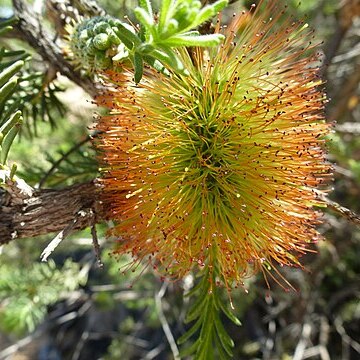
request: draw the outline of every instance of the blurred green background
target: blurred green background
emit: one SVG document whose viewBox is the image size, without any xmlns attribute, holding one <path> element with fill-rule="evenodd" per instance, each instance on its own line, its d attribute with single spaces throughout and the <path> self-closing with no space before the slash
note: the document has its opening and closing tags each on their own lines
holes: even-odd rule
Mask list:
<svg viewBox="0 0 360 360">
<path fill-rule="evenodd" d="M 0 359 L 76 360 L 81 359 L 129 360 L 134 359 L 173 359 L 172 351 L 164 335 L 164 327 L 166 323 L 176 339 L 185 331 L 183 321 L 188 304 L 182 297 L 183 289 L 189 288 L 194 280 L 191 276 L 178 283 L 163 282 L 152 273 L 129 272 L 125 276 L 121 271 L 128 261 L 110 256 L 111 244 L 103 237 L 108 225 L 103 224 L 98 227 L 104 269 L 99 268 L 94 255 L 90 231 L 81 231 L 66 238 L 53 253 L 48 263 L 40 263 L 40 254 L 55 235 L 51 234 L 34 239 L 22 239 L 0 247 Z M 326 209 L 320 230 L 325 239 L 313 246 L 316 252 L 304 256 L 302 261 L 307 269 L 280 269 L 298 291 L 286 292 L 275 283 L 269 290 L 261 276 L 247 280 L 248 294 L 240 289 L 232 294 L 236 315 L 243 321 L 241 328 L 229 323 L 230 332 L 235 342 L 234 359 L 288 359 L 355 360 L 360 358 L 360 228 L 338 214 Z M 61 76 L 44 88 L 46 68 L 40 57 L 27 45 L 13 38 L 3 37 L 0 44 L 13 50 L 26 49 L 33 57 L 25 70 L 30 74 L 38 73 L 38 79 L 31 83 L 32 91 L 24 108 L 25 122 L 21 133 L 11 150 L 10 161 L 18 164 L 17 175 L 33 186 L 55 188 L 89 180 L 97 176 L 97 167 L 94 150 L 87 139 L 96 109 L 86 93 Z M 327 120 L 334 123 L 334 132 L 328 141 L 329 159 L 334 165 L 334 182 L 330 198 L 360 214 L 360 13 L 358 0 L 303 0 L 299 6 L 298 1 L 282 1 L 297 18 L 305 19 L 314 28 L 320 52 L 325 64 L 322 71 L 329 100 L 326 109 Z M 130 15 L 137 2 L 103 0 L 98 2 L 109 13 L 121 18 L 125 13 Z M 0 6 L 0 18 L 6 18 L 12 14 L 11 1 L 3 0 Z M 228 10 L 230 14 L 250 5 L 253 1 L 237 1 Z M 34 1 L 40 13 L 44 13 L 44 2 Z M 54 23 L 45 21 L 44 26 L 51 29 Z M 29 84 L 24 83 L 24 92 Z"/>
</svg>

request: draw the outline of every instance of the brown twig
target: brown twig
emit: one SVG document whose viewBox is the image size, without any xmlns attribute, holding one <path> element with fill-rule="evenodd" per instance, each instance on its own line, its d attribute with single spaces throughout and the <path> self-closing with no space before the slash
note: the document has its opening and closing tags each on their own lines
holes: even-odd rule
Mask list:
<svg viewBox="0 0 360 360">
<path fill-rule="evenodd" d="M 360 216 L 351 210 L 329 199 L 327 199 L 326 202 L 328 207 L 347 219 L 349 221 L 357 225 L 360 225 Z"/>
<path fill-rule="evenodd" d="M 28 237 L 32 237 L 53 232 L 59 232 L 63 230 L 77 218 L 72 230 L 80 230 L 92 225 L 94 222 L 94 212 L 96 215 L 96 221 L 100 221 L 105 220 L 105 212 L 100 202 L 96 202 L 96 195 L 98 191 L 94 181 L 74 185 L 61 189 L 42 189 L 40 190 L 32 189 L 32 192 L 25 196 L 18 188 L 18 184 L 13 182 L 6 185 L 6 192 L 0 195 L 0 245 L 7 243 L 13 240 Z M 80 210 L 85 216 L 77 216 Z"/>
<path fill-rule="evenodd" d="M 42 262 L 47 262 L 48 257 L 53 253 L 53 252 L 61 242 L 63 240 L 72 232 L 79 218 L 83 216 L 84 218 L 86 215 L 86 213 L 82 211 L 79 211 L 74 218 L 71 223 L 68 224 L 64 229 L 59 232 L 56 236 L 46 247 L 42 252 L 40 256 Z"/>
<path fill-rule="evenodd" d="M 97 234 L 96 225 L 96 214 L 92 209 L 91 211 L 93 216 L 91 224 L 91 232 L 93 244 L 94 251 L 99 268 L 103 268 L 105 266 L 104 265 L 101 259 L 101 254 L 100 247 Z"/>
<path fill-rule="evenodd" d="M 338 132 L 343 133 L 350 134 L 355 136 L 360 135 L 360 123 L 351 122 L 347 122 L 345 123 L 344 123 L 336 125 L 335 130 Z"/>
<path fill-rule="evenodd" d="M 360 216 L 351 210 L 341 205 L 336 202 L 331 200 L 323 194 L 320 192 L 316 192 L 319 199 L 325 202 L 328 208 L 334 211 L 347 219 L 348 221 L 353 223 L 357 225 L 360 225 Z"/>
<path fill-rule="evenodd" d="M 75 68 L 65 59 L 61 48 L 53 41 L 54 36 L 41 26 L 41 19 L 37 18 L 34 11 L 22 0 L 13 0 L 14 13 L 19 20 L 15 27 L 18 31 L 18 36 L 36 50 L 41 56 L 47 62 L 63 75 L 67 77 L 82 88 L 93 97 L 97 92 L 96 86 L 94 84 L 89 78 L 81 76 L 80 72 L 75 70 Z"/>
</svg>

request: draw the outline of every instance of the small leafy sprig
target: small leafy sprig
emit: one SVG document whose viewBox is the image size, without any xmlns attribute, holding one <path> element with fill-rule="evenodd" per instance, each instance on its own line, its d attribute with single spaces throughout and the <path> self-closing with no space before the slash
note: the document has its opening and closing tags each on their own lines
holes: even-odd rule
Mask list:
<svg viewBox="0 0 360 360">
<path fill-rule="evenodd" d="M 232 322 L 237 325 L 242 325 L 237 318 L 227 307 L 222 298 L 222 289 L 215 285 L 218 275 L 217 269 L 210 271 L 207 267 L 200 272 L 201 278 L 197 284 L 186 296 L 195 298 L 186 316 L 186 322 L 192 324 L 182 337 L 177 340 L 179 345 L 186 344 L 194 337 L 192 345 L 184 346 L 181 352 L 182 357 L 192 356 L 197 360 L 208 360 L 217 359 L 226 360 L 233 357 L 232 351 L 234 343 L 227 331 L 221 318 L 222 313 Z"/>
<path fill-rule="evenodd" d="M 54 128 L 56 125 L 56 119 L 65 115 L 66 108 L 61 102 L 58 97 L 58 93 L 63 92 L 64 88 L 56 83 L 51 71 L 35 71 L 31 63 L 31 56 L 23 50 L 10 50 L 6 44 L 0 48 L 0 149 L 0 164 L 5 164 L 8 156 L 9 151 L 17 134 L 21 132 L 29 136 L 37 135 L 37 124 L 39 120 L 46 121 Z M 19 21 L 14 17 L 0 23 L 0 36 L 13 28 L 11 27 Z"/>
<path fill-rule="evenodd" d="M 222 34 L 214 34 L 202 35 L 195 29 L 203 23 L 209 20 L 228 4 L 228 0 L 219 0 L 202 8 L 200 1 L 184 0 L 163 0 L 158 14 L 156 16 L 150 0 L 141 0 L 139 7 L 135 8 L 134 13 L 140 24 L 138 29 L 117 19 L 107 16 L 102 16 L 84 20 L 81 24 L 77 25 L 70 35 L 70 46 L 75 60 L 80 65 L 93 71 L 111 69 L 119 69 L 130 61 L 134 69 L 134 79 L 137 84 L 141 80 L 145 63 L 159 71 L 166 72 L 166 68 L 170 68 L 179 73 L 186 74 L 186 70 L 174 48 L 186 46 L 216 46 L 225 38 Z"/>
<path fill-rule="evenodd" d="M 51 260 L 46 263 L 36 263 L 29 267 L 22 267 L 14 268 L 9 264 L 0 264 L 0 270 L 2 275 L 0 279 L 0 328 L 8 332 L 17 332 L 20 334 L 26 330 L 33 331 L 38 324 L 43 320 L 46 314 L 48 306 L 55 303 L 63 298 L 69 292 L 76 290 L 80 285 L 84 285 L 87 280 L 87 273 L 86 268 L 80 269 L 80 265 L 68 259 L 61 269 L 57 268 L 55 262 Z"/>
<path fill-rule="evenodd" d="M 27 55 L 24 51 L 9 51 L 2 47 L 0 50 L 0 170 L 6 163 L 9 151 L 14 140 L 20 129 L 22 122 L 22 114 L 20 110 L 21 102 L 14 99 L 14 92 L 18 90 L 19 80 L 18 74 L 24 65 Z M 12 26 L 15 21 L 13 18 L 0 24 L 0 35 L 3 34 L 12 29 Z M 16 169 L 16 165 L 14 164 L 11 170 L 11 177 Z"/>
</svg>

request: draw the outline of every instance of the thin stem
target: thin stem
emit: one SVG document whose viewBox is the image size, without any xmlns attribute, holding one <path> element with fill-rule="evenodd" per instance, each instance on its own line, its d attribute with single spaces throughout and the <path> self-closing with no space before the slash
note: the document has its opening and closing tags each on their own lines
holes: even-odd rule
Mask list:
<svg viewBox="0 0 360 360">
<path fill-rule="evenodd" d="M 63 161 L 67 159 L 71 154 L 77 150 L 86 143 L 99 135 L 99 132 L 95 132 L 94 134 L 90 134 L 85 137 L 84 139 L 77 143 L 61 156 L 52 166 L 39 182 L 38 187 L 38 189 L 42 188 L 45 183 L 49 177 L 50 177 Z"/>
<path fill-rule="evenodd" d="M 163 311 L 162 304 L 162 299 L 164 296 L 169 283 L 165 282 L 164 282 L 161 287 L 159 291 L 155 295 L 155 301 L 156 307 L 161 324 L 166 337 L 171 349 L 172 353 L 174 357 L 174 360 L 180 360 L 180 358 L 179 351 L 169 325 Z"/>
<path fill-rule="evenodd" d="M 96 221 L 97 221 L 96 217 L 96 213 L 92 210 L 91 211 L 93 216 L 92 219 L 91 228 L 91 232 L 94 250 L 96 258 L 99 268 L 103 268 L 105 266 L 104 265 L 101 259 L 101 254 L 100 247 L 97 234 L 96 225 Z"/>
<path fill-rule="evenodd" d="M 317 194 L 318 198 L 325 202 L 328 208 L 336 212 L 347 219 L 349 221 L 357 225 L 360 225 L 360 216 L 351 210 L 343 206 L 336 202 L 331 200 L 324 195 L 319 192 L 317 192 Z"/>
</svg>

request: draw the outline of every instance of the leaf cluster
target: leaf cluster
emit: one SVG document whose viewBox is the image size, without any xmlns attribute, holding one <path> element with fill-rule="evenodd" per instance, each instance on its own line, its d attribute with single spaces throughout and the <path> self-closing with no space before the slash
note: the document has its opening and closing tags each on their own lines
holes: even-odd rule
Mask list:
<svg viewBox="0 0 360 360">
<path fill-rule="evenodd" d="M 9 50 L 7 46 L 2 46 L 0 50 L 1 91 L 0 92 L 0 121 L 1 131 L 5 138 L 5 132 L 13 128 L 12 132 L 8 135 L 9 141 L 20 129 L 20 122 L 24 124 L 28 135 L 32 135 L 37 133 L 37 121 L 48 121 L 52 127 L 56 127 L 56 119 L 63 116 L 67 109 L 58 97 L 58 93 L 62 92 L 65 90 L 53 81 L 54 77 L 49 75 L 47 71 L 39 70 L 34 69 L 34 64 L 30 64 L 30 54 L 22 50 Z M 0 23 L 0 36 L 12 29 L 12 25 L 18 20 L 12 18 L 8 20 Z M 4 150 L 2 158 L 6 158 Z"/>
<path fill-rule="evenodd" d="M 141 80 L 145 62 L 159 71 L 166 72 L 166 68 L 170 68 L 179 73 L 187 73 L 174 48 L 188 46 L 213 46 L 219 44 L 223 39 L 223 35 L 219 34 L 200 35 L 195 29 L 203 23 L 210 20 L 213 16 L 227 5 L 228 0 L 220 0 L 201 8 L 201 1 L 179 0 L 170 0 L 162 1 L 159 13 L 155 15 L 150 0 L 142 0 L 139 7 L 135 8 L 134 13 L 140 24 L 138 28 L 108 16 L 97 17 L 85 20 L 77 26 L 70 37 L 70 45 L 75 61 L 86 68 L 101 70 L 120 67 L 130 60 L 134 68 L 134 79 L 137 84 Z"/>
<path fill-rule="evenodd" d="M 24 65 L 24 61 L 27 56 L 24 51 L 9 51 L 3 47 L 0 50 L 0 132 L 0 165 L 5 165 L 11 145 L 19 131 L 22 121 L 22 114 L 19 109 L 21 106 L 20 101 L 14 101 L 13 96 L 14 92 L 18 91 L 19 78 L 18 74 Z M 0 23 L 0 35 L 12 29 L 13 20 Z"/>
<path fill-rule="evenodd" d="M 44 155 L 44 160 L 46 160 L 46 168 L 43 163 L 37 162 L 30 162 L 24 165 L 22 170 L 19 170 L 19 175 L 26 179 L 27 183 L 34 184 L 38 183 L 42 188 L 45 184 L 48 187 L 54 187 L 68 185 L 78 182 L 82 182 L 89 181 L 96 176 L 98 169 L 98 165 L 96 161 L 93 149 L 85 144 L 79 147 L 75 144 L 69 151 L 64 151 L 61 149 L 56 149 L 55 154 L 50 151 L 46 151 Z M 50 164 L 50 169 L 48 169 L 48 164 Z"/>
<path fill-rule="evenodd" d="M 223 314 L 236 325 L 240 325 L 239 321 L 233 313 L 228 309 L 221 296 L 222 289 L 215 285 L 216 278 L 215 274 L 210 275 L 208 269 L 201 272 L 201 278 L 197 285 L 186 295 L 189 297 L 197 297 L 191 302 L 191 306 L 187 314 L 186 322 L 192 324 L 185 334 L 178 339 L 178 344 L 184 344 L 194 337 L 195 339 L 193 343 L 183 348 L 181 353 L 182 357 L 193 355 L 194 359 L 201 360 L 222 359 L 226 360 L 232 357 L 232 350 L 235 344 L 227 332 L 221 319 L 221 315 Z M 212 277 L 212 283 L 208 280 Z"/>
<path fill-rule="evenodd" d="M 57 125 L 57 120 L 65 115 L 66 111 L 66 106 L 58 99 L 58 94 L 64 91 L 64 88 L 51 79 L 47 79 L 47 74 L 40 71 L 35 72 L 29 67 L 26 66 L 19 81 L 19 90 L 14 96 L 15 101 L 19 101 L 24 119 L 24 124 L 29 136 L 37 135 L 37 126 L 39 122 L 48 122 L 54 129 Z"/>
<path fill-rule="evenodd" d="M 86 281 L 86 275 L 80 271 L 80 266 L 69 259 L 65 263 L 61 269 L 57 268 L 55 262 L 51 260 L 47 263 L 35 263 L 29 268 L 14 268 L 13 264 L 6 264 L 0 265 L 0 271 L 2 275 L 0 279 L 0 326 L 8 332 L 22 332 L 26 330 L 32 331 L 43 319 L 47 311 L 47 306 L 54 303 L 66 295 L 66 292 L 73 291 Z"/>
</svg>

